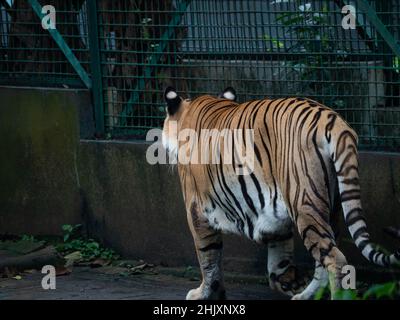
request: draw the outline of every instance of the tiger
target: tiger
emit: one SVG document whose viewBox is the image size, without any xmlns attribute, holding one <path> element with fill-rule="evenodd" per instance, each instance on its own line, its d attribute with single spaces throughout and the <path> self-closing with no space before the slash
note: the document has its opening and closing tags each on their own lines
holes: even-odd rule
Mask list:
<svg viewBox="0 0 400 320">
<path fill-rule="evenodd" d="M 338 113 L 326 106 L 308 98 L 292 97 L 256 100 L 243 103 L 236 102 L 236 91 L 229 86 L 219 96 L 203 95 L 193 99 L 183 99 L 173 87 L 167 87 L 164 92 L 166 115 L 162 131 L 162 144 L 171 156 L 177 159 L 178 172 L 190 230 L 193 238 L 202 277 L 200 286 L 187 292 L 186 300 L 226 299 L 222 262 L 223 242 L 222 233 L 236 233 L 268 247 L 267 272 L 271 288 L 283 292 L 294 300 L 312 300 L 320 289 L 329 286 L 331 299 L 342 289 L 343 267 L 347 265 L 346 258 L 337 245 L 338 219 L 343 211 L 345 223 L 355 244 L 367 260 L 383 267 L 400 265 L 400 249 L 389 255 L 379 251 L 370 239 L 361 205 L 358 154 L 358 135 Z M 185 154 L 188 143 L 179 140 L 179 133 L 186 129 L 199 133 L 205 130 L 250 129 L 253 133 L 254 166 L 247 174 L 237 174 L 234 164 L 226 162 L 215 163 L 179 162 L 181 148 Z M 293 238 L 295 229 L 315 262 L 314 275 L 308 283 L 293 262 L 294 242 Z M 170 129 L 173 122 L 177 130 Z"/>
</svg>

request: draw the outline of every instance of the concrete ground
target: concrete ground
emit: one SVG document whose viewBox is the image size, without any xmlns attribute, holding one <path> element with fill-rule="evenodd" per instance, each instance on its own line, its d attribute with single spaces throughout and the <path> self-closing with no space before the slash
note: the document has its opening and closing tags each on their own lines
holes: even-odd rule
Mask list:
<svg viewBox="0 0 400 320">
<path fill-rule="evenodd" d="M 38 271 L 21 275 L 21 279 L 5 278 L 0 279 L 0 299 L 15 300 L 15 299 L 30 300 L 44 299 L 59 300 L 69 299 L 86 300 L 104 299 L 111 300 L 131 300 L 142 299 L 151 300 L 155 299 L 172 300 L 182 300 L 190 289 L 197 287 L 199 283 L 198 278 L 178 276 L 179 272 L 163 269 L 157 269 L 154 273 L 128 274 L 124 268 L 106 267 L 97 268 L 83 267 L 75 267 L 70 274 L 56 277 L 56 290 L 44 290 L 41 286 L 42 274 Z M 268 285 L 262 282 L 262 278 L 246 280 L 234 275 L 227 276 L 226 285 L 228 299 L 239 300 L 259 300 L 286 299 L 286 297 L 269 289 Z"/>
</svg>

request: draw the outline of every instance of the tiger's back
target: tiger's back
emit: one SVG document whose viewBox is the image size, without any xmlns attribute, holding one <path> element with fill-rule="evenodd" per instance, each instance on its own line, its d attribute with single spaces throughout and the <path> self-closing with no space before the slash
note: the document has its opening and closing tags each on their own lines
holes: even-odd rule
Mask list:
<svg viewBox="0 0 400 320">
<path fill-rule="evenodd" d="M 290 204 L 298 203 L 305 195 L 299 187 L 306 191 L 306 183 L 310 189 L 318 189 L 323 199 L 328 199 L 329 209 L 333 206 L 336 180 L 327 149 L 326 124 L 332 123 L 332 130 L 334 125 L 345 126 L 342 119 L 333 111 L 313 101 L 299 98 L 254 101 L 243 104 L 236 104 L 226 100 L 215 102 L 216 98 L 206 96 L 196 100 L 184 116 L 181 127 L 193 129 L 200 134 L 204 130 L 233 130 L 237 128 L 254 130 L 254 171 L 248 175 L 237 175 L 233 164 L 224 164 L 223 158 L 220 164 L 206 164 L 178 165 L 186 200 L 196 194 L 196 202 L 201 203 L 212 226 L 221 230 L 243 234 L 253 240 L 260 242 L 289 234 L 294 211 Z M 323 201 L 317 201 L 317 206 L 326 205 Z"/>
</svg>

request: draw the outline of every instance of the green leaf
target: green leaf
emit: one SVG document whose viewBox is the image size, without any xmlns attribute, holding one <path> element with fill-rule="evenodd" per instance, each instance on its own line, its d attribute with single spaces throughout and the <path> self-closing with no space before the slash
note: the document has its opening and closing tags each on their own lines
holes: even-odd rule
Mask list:
<svg viewBox="0 0 400 320">
<path fill-rule="evenodd" d="M 271 42 L 274 47 L 282 49 L 283 47 L 284 49 L 284 44 L 283 42 L 278 40 L 278 39 L 273 38 L 267 35 L 264 35 L 264 40 L 269 41 Z"/>
<path fill-rule="evenodd" d="M 400 59 L 397 55 L 395 58 L 394 56 L 393 63 L 393 67 L 397 73 L 400 73 Z"/>
<path fill-rule="evenodd" d="M 321 287 L 317 292 L 314 297 L 314 300 L 321 300 L 323 297 L 327 288 L 328 287 Z"/>
<path fill-rule="evenodd" d="M 338 300 L 358 300 L 357 291 L 355 290 L 338 290 L 335 294 L 335 299 Z"/>
<path fill-rule="evenodd" d="M 363 299 L 368 299 L 374 297 L 378 299 L 380 299 L 384 297 L 389 298 L 393 298 L 396 293 L 397 289 L 397 283 L 395 282 L 389 282 L 387 283 L 374 285 L 365 292 L 363 296 Z"/>
<path fill-rule="evenodd" d="M 73 229 L 72 225 L 66 224 L 67 225 L 62 225 L 62 229 L 63 231 L 67 231 L 69 232 L 73 230 Z"/>
</svg>

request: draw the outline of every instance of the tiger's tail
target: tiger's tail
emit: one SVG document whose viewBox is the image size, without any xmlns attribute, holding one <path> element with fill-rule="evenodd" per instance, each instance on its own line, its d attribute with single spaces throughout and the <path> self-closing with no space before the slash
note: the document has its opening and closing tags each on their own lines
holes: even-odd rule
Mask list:
<svg viewBox="0 0 400 320">
<path fill-rule="evenodd" d="M 363 256 L 374 264 L 386 267 L 395 265 L 400 266 L 400 248 L 395 253 L 388 255 L 378 249 L 370 239 L 365 219 L 362 212 L 358 165 L 357 136 L 347 123 L 340 119 L 329 133 L 329 140 L 328 138 L 330 157 L 333 162 L 337 177 L 341 201 L 346 225 L 356 245 L 360 250 Z"/>
</svg>

